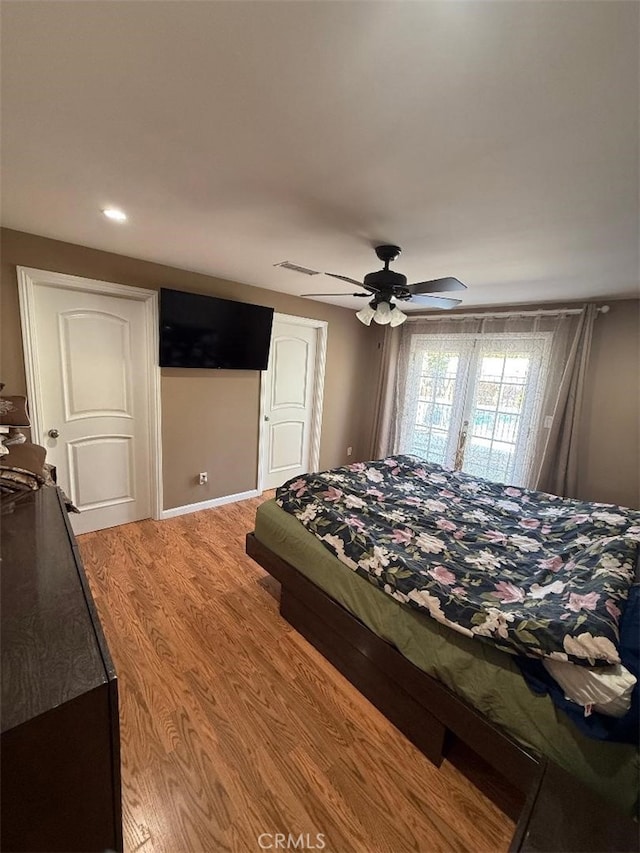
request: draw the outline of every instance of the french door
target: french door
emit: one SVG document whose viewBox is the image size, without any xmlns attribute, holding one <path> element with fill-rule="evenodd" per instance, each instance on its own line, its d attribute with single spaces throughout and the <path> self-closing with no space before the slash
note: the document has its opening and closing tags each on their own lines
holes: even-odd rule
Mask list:
<svg viewBox="0 0 640 853">
<path fill-rule="evenodd" d="M 550 343 L 550 333 L 505 333 L 489 335 L 415 335 L 411 347 L 400 430 L 400 450 L 455 469 L 496 481 L 524 485 L 527 479 L 544 389 Z"/>
</svg>

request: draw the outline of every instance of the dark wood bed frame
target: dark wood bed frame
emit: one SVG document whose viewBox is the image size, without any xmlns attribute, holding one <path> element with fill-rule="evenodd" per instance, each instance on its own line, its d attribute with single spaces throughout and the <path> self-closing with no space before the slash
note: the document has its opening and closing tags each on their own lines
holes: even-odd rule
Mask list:
<svg viewBox="0 0 640 853">
<path fill-rule="evenodd" d="M 546 853 L 574 851 L 638 851 L 638 826 L 634 821 L 614 810 L 567 773 L 547 760 L 528 751 L 441 683 L 412 664 L 392 645 L 379 637 L 294 567 L 275 554 L 251 533 L 246 536 L 246 552 L 281 584 L 280 614 L 318 650 L 432 762 L 438 767 L 456 738 L 464 743 L 526 796 L 520 815 L 510 815 L 518 821 L 508 853 Z"/>
<path fill-rule="evenodd" d="M 295 568 L 274 553 L 250 533 L 246 539 L 246 552 L 281 584 L 280 612 L 285 619 L 316 648 L 433 763 L 440 765 L 453 739 L 458 738 L 522 792 L 528 793 L 539 778 L 545 761 L 527 751 L 444 685 L 415 666 L 394 647 L 378 636 Z"/>
</svg>

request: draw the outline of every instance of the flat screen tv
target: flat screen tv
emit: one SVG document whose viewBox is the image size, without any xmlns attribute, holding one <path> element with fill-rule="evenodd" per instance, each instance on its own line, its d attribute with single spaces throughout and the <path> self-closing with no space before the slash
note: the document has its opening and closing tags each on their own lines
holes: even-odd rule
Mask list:
<svg viewBox="0 0 640 853">
<path fill-rule="evenodd" d="M 160 367 L 220 369 L 267 370 L 274 309 L 240 302 L 168 289 L 160 289 Z"/>
</svg>

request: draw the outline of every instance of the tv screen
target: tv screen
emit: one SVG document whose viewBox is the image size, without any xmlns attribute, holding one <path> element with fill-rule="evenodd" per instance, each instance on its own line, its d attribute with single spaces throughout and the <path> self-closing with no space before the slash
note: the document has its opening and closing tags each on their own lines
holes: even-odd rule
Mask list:
<svg viewBox="0 0 640 853">
<path fill-rule="evenodd" d="M 160 296 L 160 367 L 259 370 L 266 370 L 268 361 L 274 309 L 218 298 L 162 288 Z"/>
</svg>

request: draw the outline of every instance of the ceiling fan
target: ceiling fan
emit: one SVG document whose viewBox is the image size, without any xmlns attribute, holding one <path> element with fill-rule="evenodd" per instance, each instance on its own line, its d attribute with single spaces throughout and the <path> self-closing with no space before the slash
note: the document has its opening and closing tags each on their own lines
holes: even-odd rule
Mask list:
<svg viewBox="0 0 640 853">
<path fill-rule="evenodd" d="M 384 263 L 383 269 L 368 273 L 361 282 L 347 276 L 330 273 L 326 274 L 362 288 L 366 291 L 349 294 L 325 293 L 302 294 L 307 297 L 328 296 L 337 296 L 372 297 L 368 305 L 356 314 L 359 320 L 366 325 L 370 325 L 372 320 L 381 324 L 399 325 L 407 319 L 407 315 L 403 313 L 395 303 L 399 301 L 410 301 L 427 307 L 449 309 L 459 304 L 462 300 L 432 295 L 441 293 L 465 290 L 466 286 L 456 278 L 450 277 L 408 284 L 406 276 L 389 269 L 389 264 L 398 258 L 401 252 L 401 247 L 393 245 L 380 245 L 375 247 L 376 256 Z"/>
</svg>

